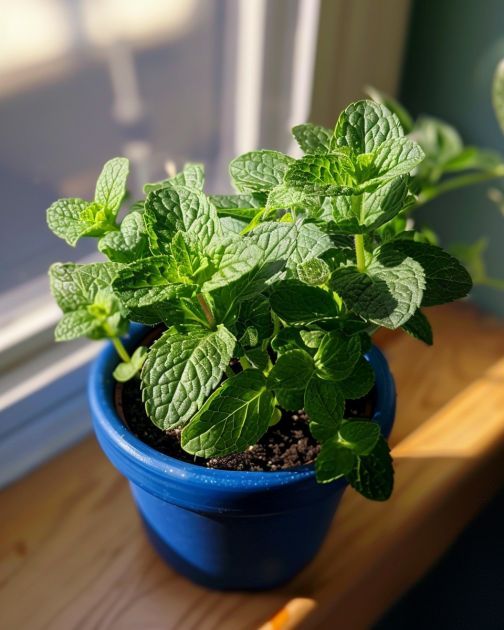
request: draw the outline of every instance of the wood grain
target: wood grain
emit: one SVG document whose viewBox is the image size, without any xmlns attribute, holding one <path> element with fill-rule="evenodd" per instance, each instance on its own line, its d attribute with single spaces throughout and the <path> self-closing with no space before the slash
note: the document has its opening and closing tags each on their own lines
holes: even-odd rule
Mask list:
<svg viewBox="0 0 504 630">
<path fill-rule="evenodd" d="M 398 416 L 392 438 L 396 463 L 396 486 L 393 498 L 385 504 L 369 503 L 351 491 L 346 493 L 327 540 L 314 562 L 287 587 L 266 593 L 250 594 L 213 592 L 194 586 L 174 573 L 160 561 L 145 540 L 125 482 L 110 465 L 90 438 L 0 494 L 0 628 L 8 630 L 74 630 L 275 629 L 329 627 L 366 628 L 430 566 L 482 504 L 495 492 L 504 472 L 499 460 L 504 449 L 504 330 L 494 319 L 480 315 L 466 304 L 433 309 L 431 313 L 438 344 L 430 349 L 403 335 L 382 339 L 399 387 Z"/>
</svg>

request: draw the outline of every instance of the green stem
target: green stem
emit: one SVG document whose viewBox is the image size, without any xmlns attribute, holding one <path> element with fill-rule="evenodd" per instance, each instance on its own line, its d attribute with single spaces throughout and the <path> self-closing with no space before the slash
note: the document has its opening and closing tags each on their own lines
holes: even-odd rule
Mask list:
<svg viewBox="0 0 504 630">
<path fill-rule="evenodd" d="M 366 268 L 365 258 L 364 239 L 363 234 L 355 234 L 354 238 L 355 244 L 356 259 L 357 263 L 357 268 L 359 272 L 365 272 Z"/>
<path fill-rule="evenodd" d="M 428 188 L 421 193 L 414 208 L 416 208 L 447 192 L 486 181 L 504 177 L 504 165 L 501 165 L 490 171 L 471 173 L 451 178 L 435 186 Z"/>
<path fill-rule="evenodd" d="M 204 314 L 209 326 L 211 329 L 215 328 L 216 322 L 210 307 L 204 297 L 200 292 L 196 297 Z"/>
<path fill-rule="evenodd" d="M 251 366 L 250 362 L 248 360 L 245 356 L 242 356 L 239 360 L 240 363 L 243 370 L 246 370 L 250 368 Z"/>
<path fill-rule="evenodd" d="M 128 353 L 121 341 L 118 337 L 112 337 L 111 340 L 118 354 L 123 361 L 127 363 L 131 362 L 131 358 Z"/>
</svg>

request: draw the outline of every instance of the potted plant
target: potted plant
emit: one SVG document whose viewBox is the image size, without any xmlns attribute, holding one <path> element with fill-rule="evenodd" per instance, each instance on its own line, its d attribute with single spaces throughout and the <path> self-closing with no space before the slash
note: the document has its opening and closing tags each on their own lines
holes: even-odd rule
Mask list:
<svg viewBox="0 0 504 630">
<path fill-rule="evenodd" d="M 235 158 L 229 167 L 237 195 L 205 195 L 202 166 L 190 163 L 173 178 L 145 186 L 146 199 L 135 202 L 119 224 L 116 219 L 126 193 L 127 160 L 119 157 L 107 162 L 97 182 L 94 200 L 62 199 L 48 209 L 49 228 L 72 245 L 81 237 L 98 237 L 98 248 L 110 261 L 89 264 L 57 263 L 50 268 L 51 291 L 64 314 L 55 331 L 57 341 L 80 337 L 111 340 L 92 367 L 88 395 L 97 437 L 108 458 L 127 478 L 150 539 L 163 557 L 182 574 L 212 588 L 266 589 L 287 581 L 310 561 L 323 540 L 344 489 L 349 484 L 368 499 L 387 500 L 393 489 L 393 468 L 387 441 L 395 411 L 395 385 L 383 356 L 370 340 L 377 328 L 402 329 L 430 345 L 432 332 L 422 308 L 464 297 L 472 287 L 470 277 L 456 259 L 411 230 L 388 232 L 386 226 L 415 201 L 410 174 L 425 157 L 417 142 L 405 137 L 398 117 L 381 104 L 361 100 L 348 106 L 332 131 L 307 123 L 292 130 L 305 155 L 297 160 L 276 151 L 255 151 Z"/>
</svg>

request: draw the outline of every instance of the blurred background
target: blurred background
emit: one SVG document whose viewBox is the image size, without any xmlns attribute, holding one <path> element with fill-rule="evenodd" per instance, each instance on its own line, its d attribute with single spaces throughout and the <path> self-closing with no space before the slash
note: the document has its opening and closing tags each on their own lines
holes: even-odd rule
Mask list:
<svg viewBox="0 0 504 630">
<path fill-rule="evenodd" d="M 89 360 L 98 352 L 98 344 L 75 343 L 55 346 L 51 335 L 59 314 L 49 295 L 46 269 L 53 261 L 80 260 L 95 256 L 95 241 L 82 239 L 74 251 L 47 230 L 45 210 L 57 198 L 69 196 L 91 198 L 101 165 L 116 154 L 128 157 L 133 165 L 129 183 L 134 196 L 141 193 L 141 184 L 164 177 L 166 162 L 204 161 L 209 192 L 230 190 L 226 164 L 234 155 L 260 147 L 296 152 L 290 136 L 291 126 L 308 120 L 332 127 L 341 109 L 351 100 L 363 97 L 367 85 L 398 98 L 414 116 L 425 113 L 444 119 L 458 129 L 465 142 L 504 151 L 504 141 L 491 106 L 491 88 L 494 69 L 504 54 L 504 4 L 499 0 L 358 0 L 82 0 L 0 0 L 0 298 L 0 486 L 7 483 L 90 431 L 83 386 Z M 440 233 L 443 244 L 489 239 L 485 259 L 489 276 L 504 278 L 503 220 L 497 183 L 492 183 L 494 202 L 488 197 L 488 182 L 445 196 L 422 209 L 416 219 Z M 480 285 L 471 296 L 482 309 L 504 315 L 504 292 Z"/>
</svg>

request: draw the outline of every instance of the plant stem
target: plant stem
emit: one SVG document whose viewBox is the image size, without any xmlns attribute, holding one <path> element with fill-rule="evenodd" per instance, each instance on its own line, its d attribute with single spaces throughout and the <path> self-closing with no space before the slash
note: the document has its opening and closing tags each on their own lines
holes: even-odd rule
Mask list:
<svg viewBox="0 0 504 630">
<path fill-rule="evenodd" d="M 244 356 L 242 356 L 239 360 L 241 366 L 243 370 L 249 369 L 251 366 L 251 365 L 248 359 Z"/>
<path fill-rule="evenodd" d="M 131 362 L 131 358 L 128 353 L 121 341 L 118 337 L 111 337 L 112 342 L 118 354 L 123 361 L 127 363 Z"/>
<path fill-rule="evenodd" d="M 490 171 L 471 173 L 451 178 L 422 192 L 419 197 L 417 202 L 414 207 L 414 209 L 445 193 L 463 187 L 498 178 L 504 177 L 504 166 L 501 165 Z"/>
<path fill-rule="evenodd" d="M 215 328 L 216 322 L 210 307 L 204 297 L 200 292 L 196 297 L 208 323 L 210 328 Z"/>
<path fill-rule="evenodd" d="M 354 238 L 355 244 L 356 258 L 357 264 L 357 268 L 359 272 L 363 272 L 366 270 L 365 255 L 364 242 L 364 238 L 363 234 L 355 234 Z"/>
</svg>

